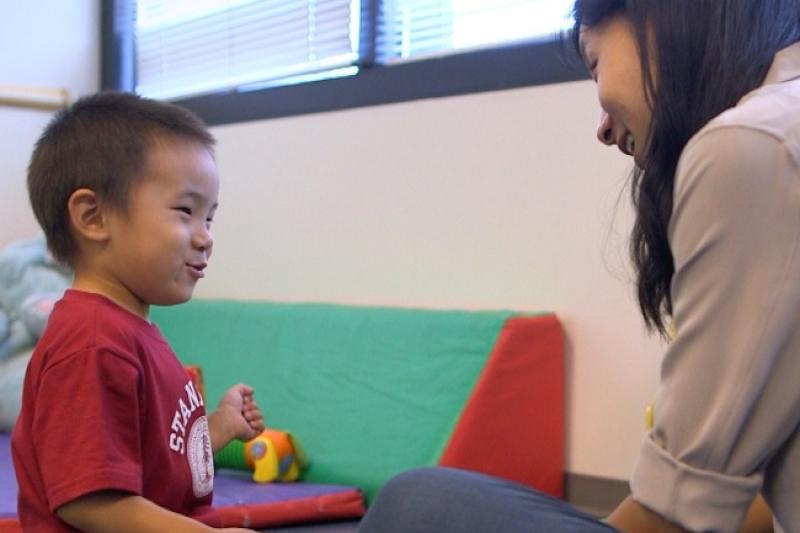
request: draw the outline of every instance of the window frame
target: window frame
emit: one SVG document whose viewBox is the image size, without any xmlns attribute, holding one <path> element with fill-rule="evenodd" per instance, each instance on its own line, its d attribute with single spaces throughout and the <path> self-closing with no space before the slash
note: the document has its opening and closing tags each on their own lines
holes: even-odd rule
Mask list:
<svg viewBox="0 0 800 533">
<path fill-rule="evenodd" d="M 585 67 L 569 41 L 558 37 L 519 44 L 454 53 L 431 58 L 408 61 L 385 66 L 374 64 L 373 28 L 375 24 L 377 0 L 366 0 L 364 4 L 362 39 L 365 49 L 356 75 L 239 92 L 230 91 L 171 100 L 194 111 L 210 125 L 218 125 L 299 115 L 434 98 L 590 79 Z M 132 91 L 135 86 L 135 68 L 132 26 L 118 23 L 125 15 L 118 16 L 118 10 L 132 8 L 131 0 L 103 0 L 101 18 L 101 89 Z"/>
</svg>

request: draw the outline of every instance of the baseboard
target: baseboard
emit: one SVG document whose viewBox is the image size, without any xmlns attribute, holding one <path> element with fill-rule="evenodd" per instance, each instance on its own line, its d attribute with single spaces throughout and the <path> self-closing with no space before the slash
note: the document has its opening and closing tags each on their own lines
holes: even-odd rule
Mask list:
<svg viewBox="0 0 800 533">
<path fill-rule="evenodd" d="M 567 472 L 565 476 L 565 499 L 577 508 L 597 517 L 605 517 L 623 500 L 630 494 L 628 482 L 623 480 Z"/>
</svg>

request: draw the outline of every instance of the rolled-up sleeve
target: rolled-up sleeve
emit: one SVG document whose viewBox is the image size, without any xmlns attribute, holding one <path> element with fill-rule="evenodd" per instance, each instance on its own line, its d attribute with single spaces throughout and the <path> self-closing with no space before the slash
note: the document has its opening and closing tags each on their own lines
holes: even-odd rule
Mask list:
<svg viewBox="0 0 800 533">
<path fill-rule="evenodd" d="M 798 165 L 784 141 L 767 131 L 739 126 L 723 126 L 703 131 L 687 145 L 676 172 L 673 213 L 668 232 L 676 269 L 671 288 L 676 335 L 662 362 L 660 386 L 655 399 L 655 426 L 644 438 L 631 483 L 633 497 L 642 504 L 681 526 L 694 531 L 736 531 L 762 483 L 764 470 L 797 427 L 800 416 L 800 327 L 800 189 Z"/>
</svg>

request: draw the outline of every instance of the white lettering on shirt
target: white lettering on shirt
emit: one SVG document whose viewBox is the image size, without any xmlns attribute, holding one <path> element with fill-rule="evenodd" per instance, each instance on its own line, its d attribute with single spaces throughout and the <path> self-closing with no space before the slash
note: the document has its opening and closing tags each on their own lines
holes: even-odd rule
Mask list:
<svg viewBox="0 0 800 533">
<path fill-rule="evenodd" d="M 174 413 L 170 426 L 171 432 L 169 438 L 169 445 L 170 449 L 182 455 L 185 453 L 186 445 L 186 432 L 188 423 L 193 413 L 200 407 L 204 405 L 202 397 L 196 390 L 192 381 L 188 381 L 184 388 L 185 397 L 178 398 L 178 405 Z"/>
</svg>

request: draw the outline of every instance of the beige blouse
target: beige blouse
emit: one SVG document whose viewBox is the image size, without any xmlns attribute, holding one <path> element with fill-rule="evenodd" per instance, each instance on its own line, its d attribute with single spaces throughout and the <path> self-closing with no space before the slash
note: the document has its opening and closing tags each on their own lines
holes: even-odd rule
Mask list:
<svg viewBox="0 0 800 533">
<path fill-rule="evenodd" d="M 763 86 L 746 95 L 737 106 L 716 117 L 690 140 L 681 157 L 676 174 L 673 214 L 667 231 L 676 266 L 671 291 L 677 336 L 666 351 L 661 370 L 661 383 L 655 399 L 655 427 L 645 436 L 631 482 L 632 497 L 647 507 L 692 531 L 737 531 L 754 496 L 761 490 L 774 512 L 777 531 L 800 532 L 800 42 L 778 52 Z"/>
</svg>

